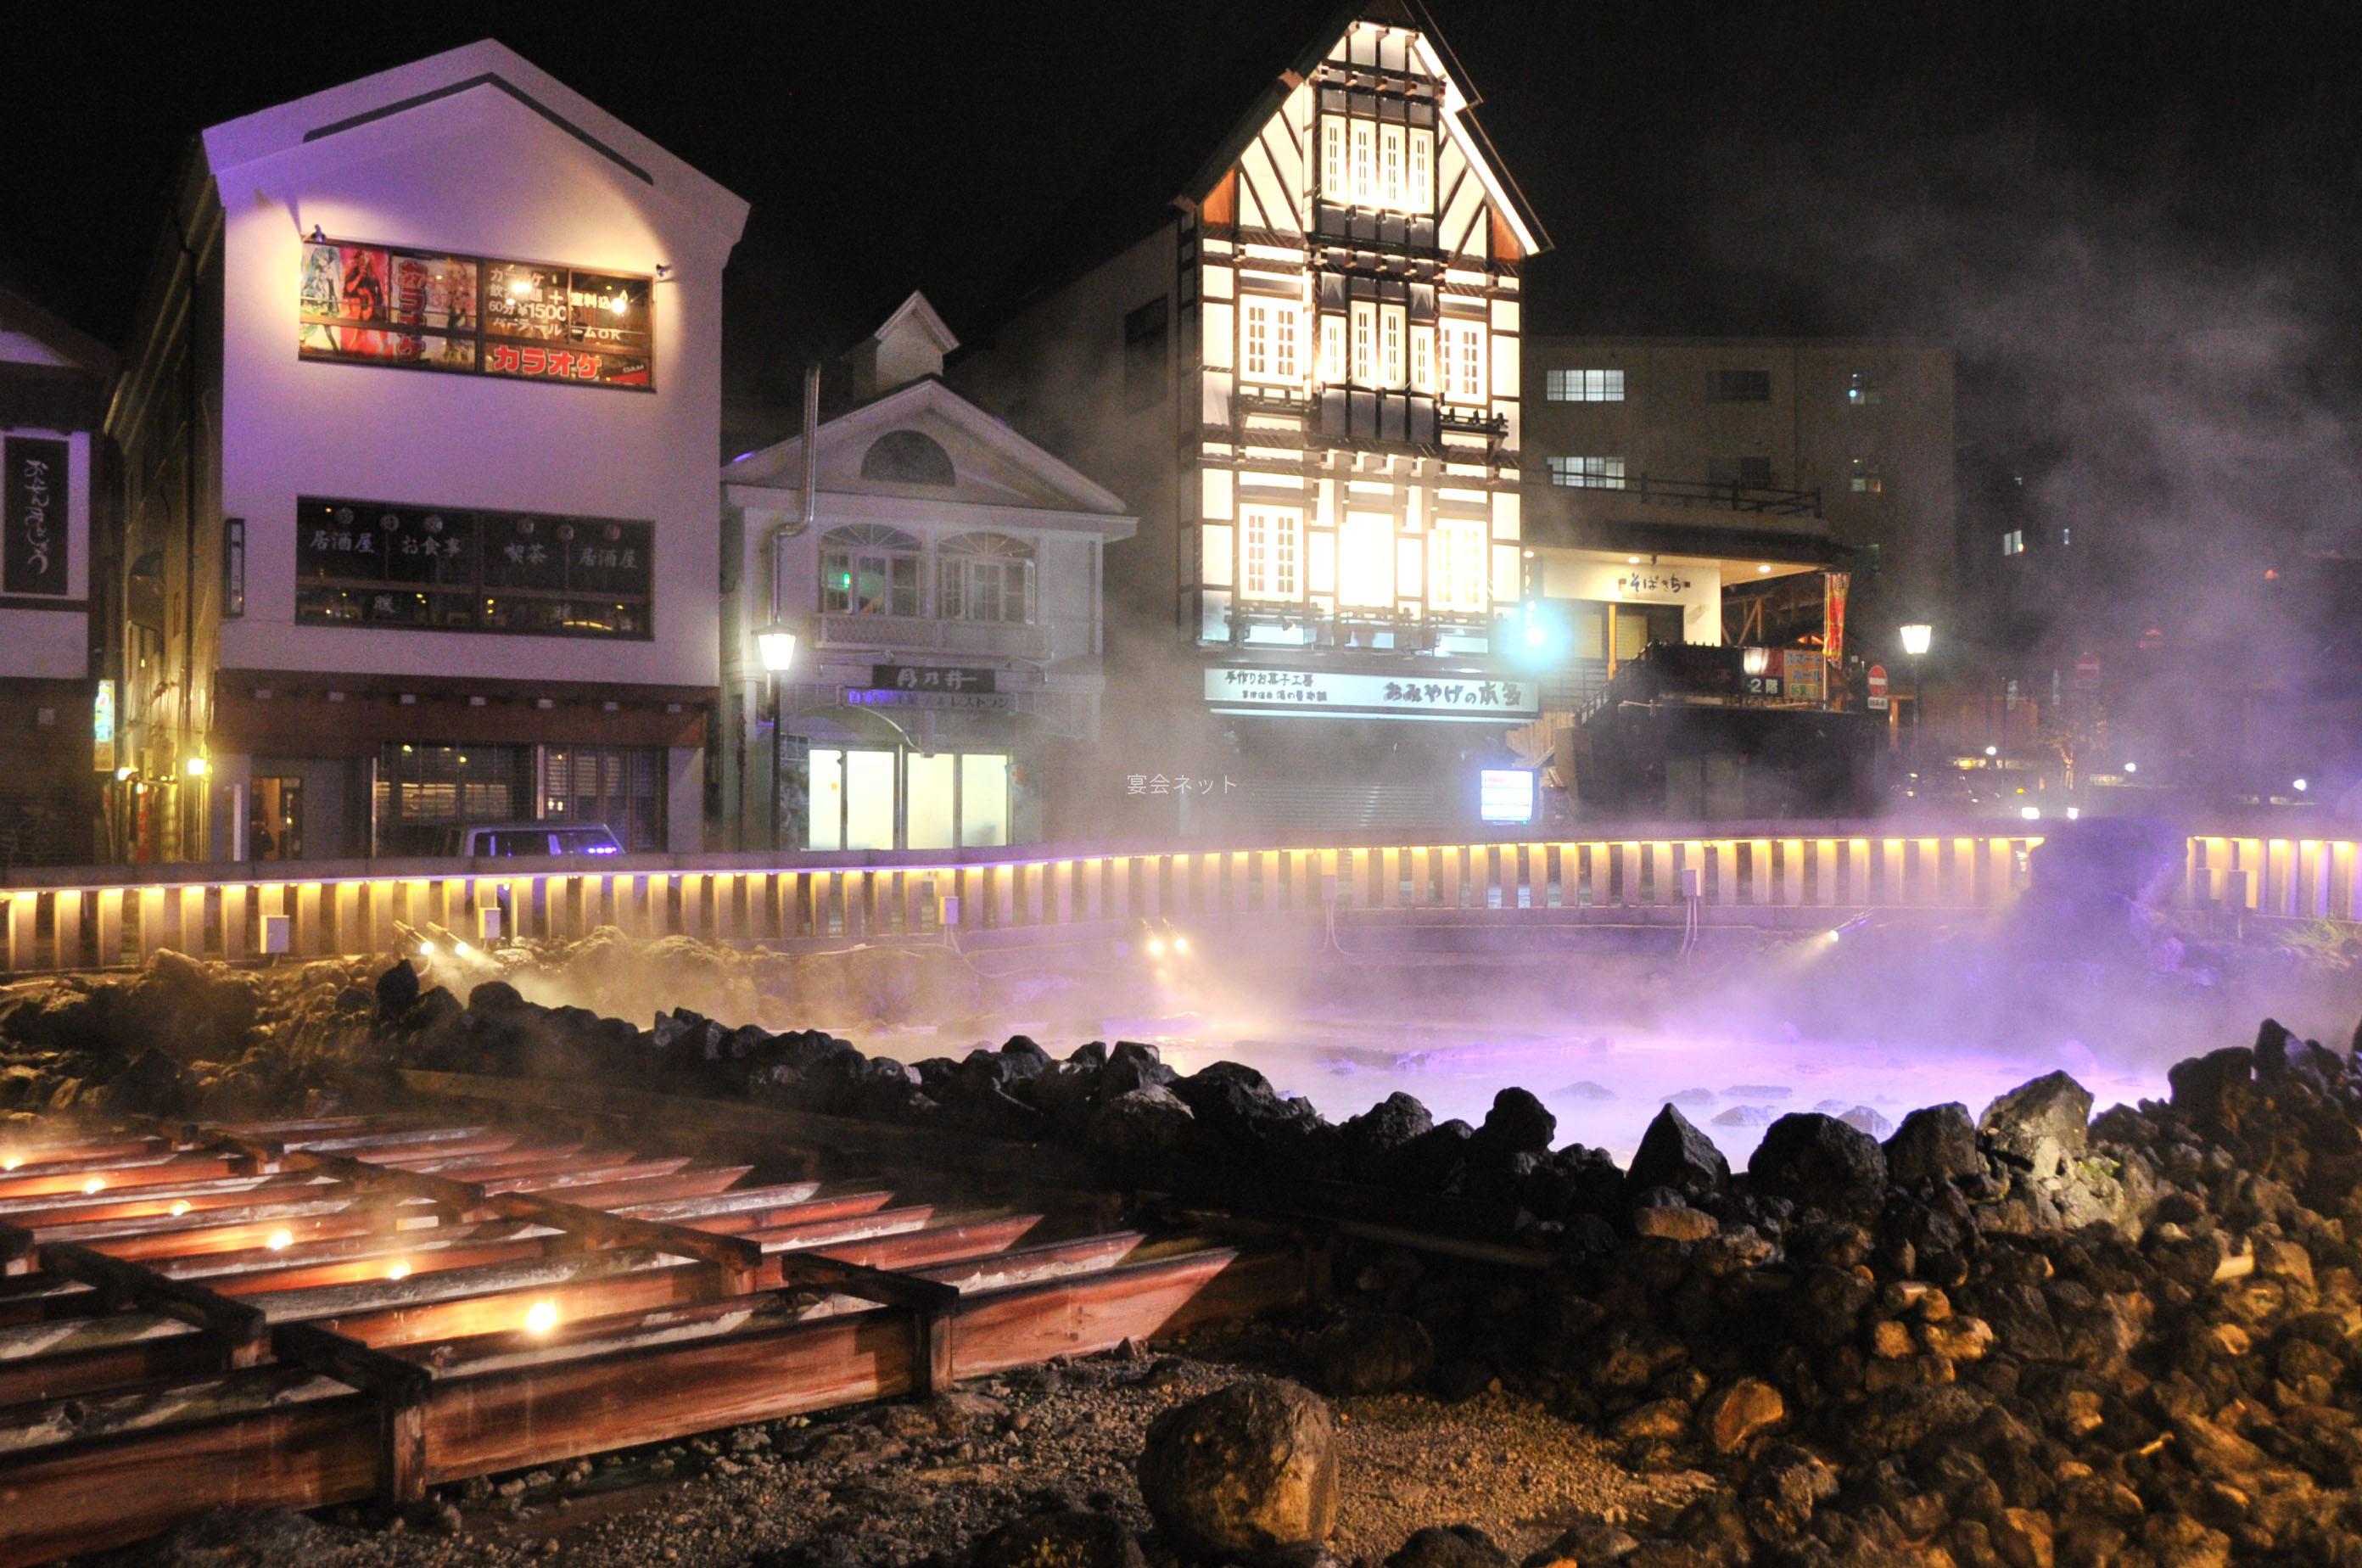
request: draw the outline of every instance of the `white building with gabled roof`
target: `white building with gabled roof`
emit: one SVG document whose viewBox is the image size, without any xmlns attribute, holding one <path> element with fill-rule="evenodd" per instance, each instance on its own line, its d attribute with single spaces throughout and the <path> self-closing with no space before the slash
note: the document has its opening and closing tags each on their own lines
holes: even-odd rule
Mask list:
<svg viewBox="0 0 2362 1568">
<path fill-rule="evenodd" d="M 741 457 L 721 469 L 725 566 L 723 639 L 722 842 L 743 848 L 925 849 L 1039 840 L 1054 824 L 1047 778 L 1097 734 L 1102 690 L 1102 551 L 1136 527 L 1121 500 L 950 390 L 940 370 L 957 341 L 922 295 L 915 293 L 836 366 L 847 400 L 818 420 L 808 463 L 803 433 Z M 756 634 L 777 624 L 797 636 L 796 659 L 775 687 L 757 653 Z"/>
<path fill-rule="evenodd" d="M 499 42 L 484 40 L 207 128 L 198 139 L 111 430 L 124 447 L 132 571 L 126 633 L 155 671 L 128 715 L 137 768 L 157 801 L 136 841 L 143 856 L 246 858 L 414 854 L 470 821 L 606 821 L 632 849 L 694 850 L 701 843 L 705 724 L 719 690 L 712 458 L 719 444 L 722 277 L 747 204 Z"/>
</svg>

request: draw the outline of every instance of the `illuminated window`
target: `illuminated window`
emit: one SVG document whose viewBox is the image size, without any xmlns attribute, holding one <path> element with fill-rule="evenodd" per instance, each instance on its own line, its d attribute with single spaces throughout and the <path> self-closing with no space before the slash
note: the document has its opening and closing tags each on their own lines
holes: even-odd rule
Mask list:
<svg viewBox="0 0 2362 1568">
<path fill-rule="evenodd" d="M 830 531 L 821 542 L 821 602 L 824 613 L 917 616 L 920 613 L 920 543 L 912 535 L 879 525 L 855 525 Z"/>
<path fill-rule="evenodd" d="M 1849 406 L 1860 407 L 1877 404 L 1882 402 L 1882 380 L 1875 371 L 1857 370 L 1849 373 L 1846 395 Z"/>
<path fill-rule="evenodd" d="M 1334 315 L 1324 315 L 1319 318 L 1321 366 L 1321 377 L 1324 382 L 1330 384 L 1341 383 L 1345 379 L 1344 322 Z"/>
<path fill-rule="evenodd" d="M 1372 205 L 1376 191 L 1375 148 L 1377 126 L 1372 121 L 1355 119 L 1351 122 L 1351 136 L 1352 164 L 1352 200 L 1357 205 Z"/>
<path fill-rule="evenodd" d="M 1874 459 L 1857 457 L 1849 460 L 1849 485 L 1852 492 L 1862 494 L 1882 494 L 1882 479 Z"/>
<path fill-rule="evenodd" d="M 1330 201 L 1342 203 L 1350 199 L 1346 169 L 1346 124 L 1342 118 L 1331 116 L 1322 119 L 1323 138 L 1322 192 Z"/>
<path fill-rule="evenodd" d="M 1352 380 L 1354 384 L 1365 386 L 1374 384 L 1377 373 L 1376 326 L 1377 307 L 1373 302 L 1356 301 L 1351 306 L 1352 339 Z"/>
<path fill-rule="evenodd" d="M 1403 306 L 1388 305 L 1380 307 L 1379 315 L 1382 379 L 1384 386 L 1401 387 L 1406 381 L 1406 357 L 1407 315 Z"/>
<path fill-rule="evenodd" d="M 1376 513 L 1349 513 L 1340 532 L 1338 547 L 1338 598 L 1341 605 L 1385 608 L 1394 602 L 1395 530 L 1392 517 Z"/>
<path fill-rule="evenodd" d="M 1293 602 L 1302 597 L 1301 565 L 1303 547 L 1303 521 L 1300 512 L 1286 509 L 1253 506 L 1242 509 L 1244 595 L 1250 598 Z"/>
<path fill-rule="evenodd" d="M 1410 347 L 1410 384 L 1415 390 L 1430 393 L 1435 391 L 1433 359 L 1435 329 L 1429 326 L 1412 328 Z"/>
<path fill-rule="evenodd" d="M 2023 530 L 2011 530 L 2002 535 L 2002 552 L 2004 558 L 2023 554 L 2025 548 Z"/>
<path fill-rule="evenodd" d="M 1604 369 L 1551 369 L 1546 373 L 1545 400 L 1555 403 L 1623 402 L 1626 398 L 1625 371 L 1619 368 Z"/>
<path fill-rule="evenodd" d="M 1445 367 L 1445 395 L 1448 401 L 1466 404 L 1483 404 L 1486 398 L 1485 353 L 1485 329 L 1480 322 L 1446 321 L 1441 327 Z"/>
<path fill-rule="evenodd" d="M 1409 133 L 1407 208 L 1416 213 L 1431 212 L 1433 204 L 1433 132 L 1415 128 Z"/>
<path fill-rule="evenodd" d="M 1302 308 L 1293 302 L 1248 296 L 1243 304 L 1243 374 L 1250 379 L 1293 383 L 1300 379 L 1298 345 Z"/>
<path fill-rule="evenodd" d="M 1405 127 L 1389 124 L 1380 127 L 1380 180 L 1377 196 L 1378 204 L 1398 209 L 1404 204 Z"/>
<path fill-rule="evenodd" d="M 1429 598 L 1430 608 L 1440 613 L 1478 613 L 1489 605 L 1486 528 L 1481 522 L 1462 519 L 1439 519 L 1430 530 L 1430 560 L 1429 569 Z"/>
<path fill-rule="evenodd" d="M 1546 458 L 1553 485 L 1573 488 L 1624 489 L 1626 474 L 1625 459 L 1619 456 L 1551 456 Z"/>
</svg>

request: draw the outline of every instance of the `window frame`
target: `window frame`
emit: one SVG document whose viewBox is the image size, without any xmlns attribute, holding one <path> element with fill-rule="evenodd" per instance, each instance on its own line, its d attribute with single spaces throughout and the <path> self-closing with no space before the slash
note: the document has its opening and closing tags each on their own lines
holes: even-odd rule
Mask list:
<svg viewBox="0 0 2362 1568">
<path fill-rule="evenodd" d="M 1264 603 L 1301 604 L 1305 597 L 1305 520 L 1302 509 L 1257 503 L 1242 506 L 1239 513 L 1241 564 L 1238 595 L 1242 600 Z"/>
<path fill-rule="evenodd" d="M 874 524 L 852 524 L 830 530 L 817 544 L 818 602 L 823 614 L 920 618 L 926 614 L 925 596 L 924 547 L 921 540 L 907 532 Z M 868 608 L 862 602 L 862 579 L 866 562 L 877 562 L 884 593 L 884 608 Z M 910 567 L 910 609 L 897 604 L 899 566 Z M 840 571 L 848 579 L 841 588 L 832 584 L 831 579 Z"/>
</svg>

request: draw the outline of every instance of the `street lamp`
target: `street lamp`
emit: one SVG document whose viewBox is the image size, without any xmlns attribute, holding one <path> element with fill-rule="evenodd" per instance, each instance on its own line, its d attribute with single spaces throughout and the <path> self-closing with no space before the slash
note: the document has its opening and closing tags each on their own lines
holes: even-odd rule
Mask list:
<svg viewBox="0 0 2362 1568">
<path fill-rule="evenodd" d="M 1915 767 L 1918 762 L 1924 706 L 1919 661 L 1932 645 L 1932 627 L 1925 623 L 1901 625 L 1898 631 L 1903 650 L 1911 662 L 1912 674 L 1913 725 L 1912 745 Z"/>
<path fill-rule="evenodd" d="M 793 665 L 800 640 L 795 629 L 782 621 L 775 621 L 756 633 L 756 650 L 767 679 L 771 739 L 769 784 L 768 834 L 770 848 L 780 849 L 780 804 L 782 756 L 784 751 L 780 692 L 781 679 Z"/>
</svg>

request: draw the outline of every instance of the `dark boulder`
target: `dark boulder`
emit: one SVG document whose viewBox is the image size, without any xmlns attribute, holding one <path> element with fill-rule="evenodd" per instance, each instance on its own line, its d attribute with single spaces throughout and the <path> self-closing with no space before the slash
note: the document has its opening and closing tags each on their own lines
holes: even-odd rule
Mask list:
<svg viewBox="0 0 2362 1568">
<path fill-rule="evenodd" d="M 1473 1525 L 1461 1524 L 1445 1527 L 1426 1527 L 1415 1532 L 1385 1561 L 1385 1568 L 1516 1568 L 1516 1561 Z"/>
<path fill-rule="evenodd" d="M 1001 1048 L 1000 1055 L 1007 1063 L 1011 1079 L 1030 1078 L 1048 1069 L 1052 1064 L 1052 1059 L 1043 1048 L 1027 1035 L 1010 1036 Z"/>
<path fill-rule="evenodd" d="M 481 982 L 470 988 L 466 1005 L 471 1011 L 496 1016 L 518 1013 L 525 1008 L 524 999 L 514 986 L 504 980 L 493 979 Z"/>
<path fill-rule="evenodd" d="M 1348 1119 L 1341 1129 L 1348 1170 L 1359 1180 L 1377 1179 L 1396 1154 L 1409 1143 L 1431 1131 L 1434 1122 L 1426 1107 L 1414 1097 L 1396 1091 L 1362 1114 Z"/>
<path fill-rule="evenodd" d="M 965 1559 L 966 1568 L 1143 1568 L 1144 1560 L 1138 1542 L 1118 1516 L 1110 1513 L 1063 1509 L 1010 1521 L 977 1540 Z"/>
<path fill-rule="evenodd" d="M 1650 1123 L 1624 1180 L 1624 1190 L 1634 1197 L 1654 1188 L 1668 1188 L 1689 1199 L 1704 1199 L 1720 1193 L 1728 1182 L 1729 1171 L 1727 1160 L 1706 1134 L 1693 1124 L 1676 1107 L 1666 1103 Z"/>
<path fill-rule="evenodd" d="M 1977 1142 L 1977 1129 L 1961 1102 L 1949 1102 L 1910 1111 L 1884 1147 L 1889 1178 L 1898 1184 L 1949 1179 L 1978 1174 L 1983 1167 Z"/>
<path fill-rule="evenodd" d="M 1511 1088 L 1499 1090 L 1476 1136 L 1485 1143 L 1509 1154 L 1548 1153 L 1556 1132 L 1556 1119 L 1533 1094 L 1522 1088 Z"/>
<path fill-rule="evenodd" d="M 1163 1531 L 1187 1551 L 1209 1555 L 1252 1554 L 1327 1539 L 1334 1528 L 1339 1496 L 1333 1419 L 1325 1402 L 1295 1384 L 1260 1378 L 1245 1380 L 1164 1412 L 1150 1425 L 1137 1467 L 1142 1500 Z"/>
<path fill-rule="evenodd" d="M 399 960 L 380 976 L 375 985 L 378 1016 L 381 1021 L 392 1022 L 403 1019 L 419 999 L 423 985 L 417 971 L 406 958 Z"/>
<path fill-rule="evenodd" d="M 1196 1135 L 1196 1120 L 1189 1107 L 1168 1088 L 1153 1085 L 1125 1092 L 1101 1103 L 1090 1116 L 1087 1125 L 1087 1143 L 1094 1149 L 1122 1161 L 1153 1161 L 1166 1158 L 1187 1146 Z"/>
<path fill-rule="evenodd" d="M 1374 1314 L 1341 1319 L 1314 1336 L 1307 1347 L 1321 1389 L 1335 1397 L 1396 1391 L 1420 1382 L 1433 1370 L 1436 1348 L 1427 1328 L 1416 1319 L 1397 1314 Z"/>
<path fill-rule="evenodd" d="M 1749 1186 L 1759 1194 L 1790 1198 L 1803 1208 L 1816 1209 L 1835 1217 L 1874 1219 L 1883 1204 L 1887 1173 L 1883 1153 L 1874 1138 L 1838 1119 L 1816 1112 L 1799 1112 L 1782 1117 L 1770 1126 L 1749 1165 Z"/>
<path fill-rule="evenodd" d="M 2168 1072 L 2171 1105 L 2198 1128 L 2216 1138 L 2235 1137 L 2246 1121 L 2254 1100 L 2254 1051 L 2247 1047 L 2227 1047 L 2175 1064 Z"/>
</svg>

